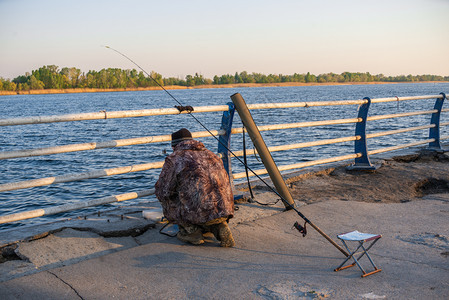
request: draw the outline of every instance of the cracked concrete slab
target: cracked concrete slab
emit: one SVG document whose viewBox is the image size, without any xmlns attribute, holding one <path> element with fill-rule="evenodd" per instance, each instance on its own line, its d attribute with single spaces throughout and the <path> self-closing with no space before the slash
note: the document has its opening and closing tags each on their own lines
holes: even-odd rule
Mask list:
<svg viewBox="0 0 449 300">
<path fill-rule="evenodd" d="M 0 283 L 0 294 L 3 299 L 28 299 L 39 300 L 58 299 L 77 300 L 82 299 L 72 288 L 49 272 L 42 272 L 35 274 L 31 277 L 23 277 L 20 282 L 13 281 L 7 282 Z"/>
<path fill-rule="evenodd" d="M 10 260 L 12 261 L 7 261 L 1 264 L 0 267 L 1 272 L 0 273 L 0 283 L 16 278 L 31 274 L 38 272 L 34 264 L 31 263 L 23 260 Z"/>
<path fill-rule="evenodd" d="M 155 227 L 155 222 L 143 218 L 142 214 L 142 210 L 158 208 L 161 206 L 158 202 L 150 202 L 135 206 L 120 207 L 116 209 L 107 211 L 100 211 L 94 214 L 90 214 L 71 219 L 57 221 L 44 224 L 27 226 L 5 230 L 0 232 L 0 248 L 15 244 L 19 242 L 28 241 L 43 238 L 51 234 L 62 230 L 65 228 L 70 228 L 82 231 L 90 231 L 95 233 L 104 237 L 137 236 L 149 229 Z"/>
<path fill-rule="evenodd" d="M 20 242 L 16 251 L 17 255 L 23 259 L 32 263 L 35 267 L 39 268 L 59 263 L 63 264 L 69 261 L 73 263 L 96 256 L 105 254 L 121 248 L 123 249 L 136 246 L 138 245 L 131 237 L 111 239 L 107 240 L 95 233 L 84 231 L 80 231 L 72 229 L 65 229 L 58 233 L 51 234 L 44 239 L 35 240 L 30 242 Z"/>
<path fill-rule="evenodd" d="M 73 264 L 110 253 L 138 246 L 139 242 L 134 238 L 129 236 L 125 237 L 105 238 L 95 233 L 86 231 L 80 231 L 72 229 L 66 229 L 49 235 L 44 238 L 25 242 L 19 242 L 15 251 L 20 260 L 11 260 L 0 264 L 0 282 L 23 276 L 28 275 L 53 268 Z"/>
</svg>

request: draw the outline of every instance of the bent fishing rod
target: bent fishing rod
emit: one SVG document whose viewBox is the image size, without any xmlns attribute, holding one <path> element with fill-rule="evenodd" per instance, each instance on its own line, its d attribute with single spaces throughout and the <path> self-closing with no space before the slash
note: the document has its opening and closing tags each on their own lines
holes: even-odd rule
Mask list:
<svg viewBox="0 0 449 300">
<path fill-rule="evenodd" d="M 293 209 L 305 222 L 304 227 L 300 225 L 296 222 L 294 226 L 297 230 L 305 236 L 307 232 L 306 228 L 306 224 L 309 224 L 311 226 L 327 240 L 342 253 L 346 256 L 350 255 L 317 226 L 314 224 L 294 206 L 288 202 L 285 198 L 254 171 L 243 161 L 226 145 L 218 138 L 197 118 L 191 113 L 191 110 L 187 110 L 187 114 L 189 115 L 210 134 L 213 138 L 217 140 L 219 144 L 223 146 L 224 148 L 253 174 L 274 193 L 278 196 L 287 208 L 287 210 Z M 126 55 L 119 51 L 109 46 L 103 46 L 117 53 L 125 58 L 132 63 L 148 76 L 151 80 L 171 97 L 179 106 L 184 107 L 184 105 L 169 92 L 163 86 L 138 64 Z"/>
</svg>

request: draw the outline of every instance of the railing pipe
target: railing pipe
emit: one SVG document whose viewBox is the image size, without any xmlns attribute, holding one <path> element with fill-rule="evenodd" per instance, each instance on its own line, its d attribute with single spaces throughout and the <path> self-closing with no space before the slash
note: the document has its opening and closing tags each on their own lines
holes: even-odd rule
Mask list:
<svg viewBox="0 0 449 300">
<path fill-rule="evenodd" d="M 311 142 L 307 142 L 301 143 L 291 144 L 276 146 L 269 147 L 268 150 L 271 152 L 283 151 L 316 146 L 326 145 L 345 142 L 354 141 L 361 138 L 359 137 L 361 136 L 352 136 L 348 137 L 345 137 L 333 139 L 320 140 Z M 258 153 L 256 149 L 248 149 L 246 150 L 248 155 L 254 154 Z M 234 151 L 235 156 L 243 156 L 243 150 L 239 151 Z"/>
<path fill-rule="evenodd" d="M 37 116 L 22 118 L 16 118 L 0 119 L 0 126 L 22 125 L 61 122 L 108 119 L 119 118 L 125 118 L 151 116 L 180 114 L 179 110 L 175 108 L 161 108 L 159 109 L 152 109 L 121 111 L 103 111 L 91 113 L 85 113 L 49 116 Z M 261 104 L 248 104 L 248 109 L 252 110 L 255 109 L 292 108 L 299 107 L 326 106 L 347 105 L 360 105 L 366 103 L 364 100 L 341 100 L 337 101 L 322 101 L 300 102 L 273 103 Z M 426 96 L 399 97 L 389 98 L 384 98 L 372 99 L 372 103 L 388 102 L 412 100 L 421 100 L 435 98 L 441 98 L 441 95 L 430 95 Z M 222 105 L 218 106 L 204 106 L 194 107 L 192 113 L 213 112 L 226 111 L 229 109 L 227 105 Z M 187 111 L 183 111 L 182 113 L 187 113 Z"/>
<path fill-rule="evenodd" d="M 294 123 L 282 124 L 266 125 L 258 126 L 259 131 L 274 130 L 290 129 L 297 128 L 311 127 L 322 126 L 330 125 L 345 124 L 356 123 L 361 122 L 361 118 L 353 118 L 349 119 L 340 119 L 334 120 L 316 121 L 306 122 Z"/>
<path fill-rule="evenodd" d="M 300 102 L 294 102 L 274 103 L 252 104 L 247 104 L 248 109 L 252 110 L 259 109 L 265 109 L 288 108 L 306 107 L 323 106 L 327 106 L 350 105 L 361 105 L 367 102 L 364 100 L 338 100 L 336 101 L 322 101 Z M 441 97 L 441 95 L 425 95 L 421 96 L 394 97 L 384 98 L 371 99 L 372 103 L 392 102 L 401 101 L 422 100 L 429 99 L 433 99 L 436 97 Z"/>
<path fill-rule="evenodd" d="M 375 103 L 392 102 L 400 101 L 419 100 L 432 99 L 437 98 L 441 98 L 441 95 L 425 95 L 421 96 L 415 96 L 397 97 L 381 98 L 371 99 L 371 103 Z"/>
<path fill-rule="evenodd" d="M 404 129 L 393 130 L 389 131 L 380 132 L 376 133 L 368 134 L 366 136 L 367 139 L 390 135 L 401 133 L 409 132 L 418 130 L 431 128 L 435 126 L 436 125 L 431 124 L 430 125 L 426 125 L 413 127 Z"/>
<path fill-rule="evenodd" d="M 249 110 L 266 109 L 292 108 L 306 107 L 332 106 L 349 105 L 360 105 L 364 103 L 364 100 L 342 100 L 340 101 L 322 101 L 300 102 L 294 102 L 272 103 L 246 104 Z"/>
<path fill-rule="evenodd" d="M 350 119 L 339 119 L 335 120 L 315 121 L 309 122 L 291 123 L 281 124 L 267 125 L 257 126 L 258 130 L 261 131 L 279 130 L 288 129 L 300 128 L 311 127 L 331 125 L 344 124 L 349 124 L 354 123 L 361 122 L 361 119 L 355 118 Z M 242 133 L 244 129 L 240 128 L 233 128 L 231 132 L 234 134 Z"/>
<path fill-rule="evenodd" d="M 123 174 L 147 170 L 152 169 L 162 168 L 164 161 L 135 165 L 107 169 L 90 171 L 91 172 L 69 174 L 58 176 L 15 182 L 10 183 L 0 184 L 0 192 L 22 189 L 61 183 L 77 181 L 81 180 L 98 178 L 108 176 Z"/>
<path fill-rule="evenodd" d="M 81 121 L 88 120 L 99 120 L 104 119 L 125 118 L 149 116 L 170 115 L 189 113 L 186 111 L 181 112 L 176 108 L 161 108 L 159 109 L 131 110 L 132 111 L 103 111 L 92 113 L 85 113 L 49 116 L 37 116 L 21 118 L 0 119 L 0 126 L 22 125 L 61 122 Z M 190 112 L 192 113 L 213 112 L 224 111 L 229 108 L 225 105 L 219 106 L 206 106 L 194 107 L 194 110 Z"/>
<path fill-rule="evenodd" d="M 367 118 L 367 121 L 381 120 L 385 119 L 389 119 L 401 117 L 414 116 L 418 115 L 431 114 L 432 114 L 438 111 L 436 110 L 432 110 L 428 111 L 418 111 L 406 113 L 393 114 L 385 115 L 378 115 L 372 116 Z"/>
<path fill-rule="evenodd" d="M 282 171 L 305 168 L 306 167 L 335 162 L 353 159 L 360 157 L 361 157 L 361 153 L 355 153 L 357 154 L 352 154 L 341 156 L 322 159 L 307 162 L 303 162 L 294 164 L 286 165 L 279 166 L 279 170 Z M 237 179 L 244 178 L 246 175 L 245 171 L 241 173 L 237 173 L 233 175 L 234 179 Z M 269 172 L 265 169 L 259 169 L 254 171 L 257 175 L 261 175 L 266 174 Z M 254 176 L 254 175 L 250 173 L 249 176 Z"/>
<path fill-rule="evenodd" d="M 56 154 L 80 151 L 92 150 L 110 148 L 151 143 L 171 142 L 171 135 L 161 135 L 159 136 L 152 136 L 108 141 L 77 144 L 58 146 L 42 148 L 11 151 L 0 152 L 0 160 L 14 158 L 38 156 Z M 196 132 L 192 133 L 192 138 L 206 137 L 210 136 L 210 133 L 206 131 Z M 221 135 L 225 134 L 225 130 L 211 130 L 211 133 L 215 135 Z"/>
<path fill-rule="evenodd" d="M 402 149 L 412 147 L 421 145 L 433 142 L 435 140 L 433 139 L 427 139 L 422 141 L 411 143 L 405 144 L 389 147 L 379 149 L 368 151 L 368 154 L 371 155 L 388 152 Z"/>
<path fill-rule="evenodd" d="M 431 124 L 435 126 L 429 129 L 429 139 L 434 139 L 434 141 L 430 143 L 429 142 L 428 149 L 431 150 L 441 150 L 440 135 L 440 117 L 443 104 L 445 99 L 446 99 L 446 95 L 443 93 L 440 94 L 444 97 L 440 98 L 437 98 L 435 103 L 434 108 L 438 112 L 433 113 L 431 117 Z"/>
<path fill-rule="evenodd" d="M 80 209 L 117 202 L 125 201 L 147 196 L 154 194 L 154 189 L 150 189 L 137 192 L 133 192 L 112 196 L 77 203 L 73 203 L 33 210 L 6 215 L 0 216 L 0 224 L 8 223 L 27 219 L 50 215 Z"/>
</svg>

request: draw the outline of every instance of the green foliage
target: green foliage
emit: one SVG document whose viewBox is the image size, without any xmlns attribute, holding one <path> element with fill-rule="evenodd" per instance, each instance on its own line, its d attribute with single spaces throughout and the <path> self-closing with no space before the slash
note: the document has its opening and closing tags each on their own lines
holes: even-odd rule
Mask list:
<svg viewBox="0 0 449 300">
<path fill-rule="evenodd" d="M 167 78 L 163 78 L 161 74 L 153 71 L 150 74 L 151 78 L 143 73 L 134 69 L 130 70 L 124 70 L 116 68 L 103 69 L 99 71 L 91 70 L 85 74 L 81 70 L 74 67 L 69 68 L 64 66 L 61 70 L 58 66 L 52 65 L 47 65 L 31 72 L 31 74 L 27 73 L 11 80 L 0 78 L 0 90 L 9 91 L 16 91 L 48 89 L 86 88 L 109 89 L 143 88 L 160 85 L 195 86 L 208 84 L 219 85 L 245 83 L 274 83 L 289 82 L 312 83 L 338 83 L 361 82 L 412 82 L 435 81 L 449 81 L 449 76 L 427 75 L 413 75 L 387 76 L 382 74 L 372 75 L 369 72 L 363 73 L 344 72 L 340 74 L 330 73 L 321 74 L 317 76 L 308 72 L 305 74 L 294 73 L 293 75 L 273 74 L 266 75 L 259 73 L 237 72 L 233 75 L 229 74 L 225 74 L 220 76 L 216 75 L 211 79 L 205 78 L 200 74 L 188 75 L 183 79 L 171 77 Z"/>
<path fill-rule="evenodd" d="M 29 79 L 29 76 L 25 76 L 23 75 L 21 76 L 16 77 L 18 78 L 13 79 L 13 82 L 17 84 L 23 83 L 27 83 Z"/>
<path fill-rule="evenodd" d="M 134 70 L 123 70 L 116 68 L 103 69 L 97 72 L 92 70 L 86 74 L 81 72 L 81 70 L 73 67 L 71 68 L 65 67 L 60 70 L 56 65 L 48 65 L 32 71 L 31 75 L 29 74 L 19 76 L 12 81 L 1 79 L 0 82 L 1 83 L 0 90 L 23 90 L 54 89 L 81 88 L 97 88 L 104 89 L 129 88 L 157 86 L 156 81 L 163 86 L 164 80 L 161 74 L 154 72 L 150 74 L 153 79 L 146 76 L 141 72 Z"/>
<path fill-rule="evenodd" d="M 317 80 L 315 75 L 311 75 L 309 71 L 305 76 L 305 82 L 307 83 L 316 82 Z"/>
<path fill-rule="evenodd" d="M 29 81 L 29 85 L 30 89 L 35 90 L 44 89 L 44 83 L 36 78 L 34 75 L 31 75 Z"/>
<path fill-rule="evenodd" d="M 9 80 L 6 80 L 0 77 L 0 90 L 7 91 L 16 91 L 17 89 L 17 84 Z"/>
<path fill-rule="evenodd" d="M 164 78 L 163 81 L 164 85 L 169 85 L 186 86 L 187 84 L 187 82 L 185 80 L 177 78 L 171 77 L 169 78 Z"/>
<path fill-rule="evenodd" d="M 64 79 L 65 84 L 71 87 L 78 86 L 79 84 L 81 74 L 81 70 L 73 67 L 71 68 L 64 67 L 60 72 L 61 76 L 62 74 Z"/>
</svg>

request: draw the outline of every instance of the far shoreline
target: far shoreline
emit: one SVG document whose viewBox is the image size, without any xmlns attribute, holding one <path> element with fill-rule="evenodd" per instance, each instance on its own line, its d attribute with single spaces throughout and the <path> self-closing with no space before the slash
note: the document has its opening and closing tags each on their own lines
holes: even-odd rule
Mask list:
<svg viewBox="0 0 449 300">
<path fill-rule="evenodd" d="M 198 89 L 230 88 L 251 87 L 283 87 L 306 86 L 326 86 L 349 85 L 362 85 L 385 84 L 400 84 L 405 83 L 409 84 L 416 83 L 448 83 L 448 81 L 422 81 L 420 82 L 345 82 L 341 83 L 337 82 L 325 83 L 309 83 L 293 82 L 271 83 L 250 83 L 228 84 L 187 86 L 163 86 L 167 90 L 175 90 Z M 151 86 L 153 87 L 141 88 L 128 88 L 106 89 L 91 88 L 51 89 L 21 91 L 0 91 L 0 96 L 17 95 L 65 94 L 78 93 L 90 93 L 113 92 L 142 91 L 161 90 L 161 88 L 157 86 Z"/>
</svg>

